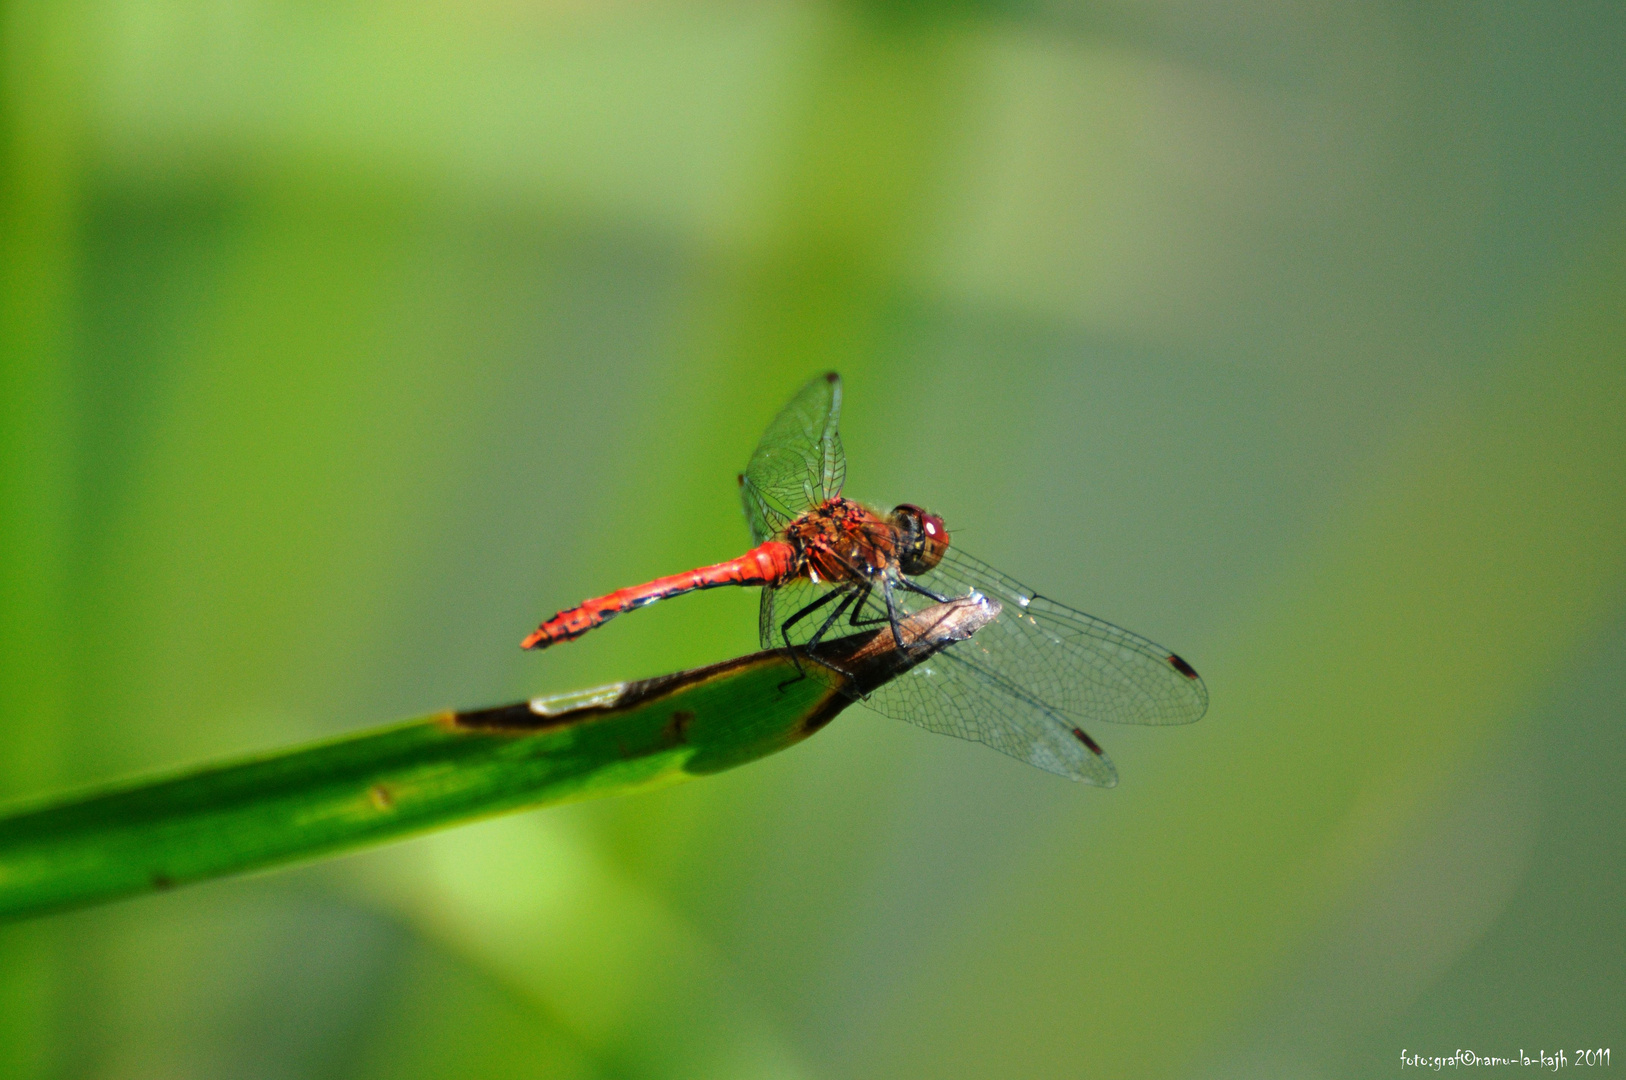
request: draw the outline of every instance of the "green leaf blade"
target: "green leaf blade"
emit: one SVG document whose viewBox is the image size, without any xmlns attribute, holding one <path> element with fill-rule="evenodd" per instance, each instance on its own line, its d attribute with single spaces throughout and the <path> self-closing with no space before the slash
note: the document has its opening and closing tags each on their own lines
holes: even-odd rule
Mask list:
<svg viewBox="0 0 1626 1080">
<path fill-rule="evenodd" d="M 922 610 L 900 621 L 901 649 L 891 627 L 825 643 L 814 654 L 767 651 L 675 675 L 492 708 L 437 716 L 291 750 L 107 788 L 15 810 L 0 820 L 0 920 L 34 915 L 343 851 L 518 808 L 642 790 L 737 766 L 786 748 L 819 730 L 850 703 L 996 618 L 999 605 L 970 596 Z"/>
<path fill-rule="evenodd" d="M 514 809 L 643 790 L 741 764 L 791 745 L 827 722 L 849 700 L 824 679 L 803 679 L 787 656 L 767 653 L 626 688 L 619 702 L 543 716 L 528 703 L 464 714 L 449 713 L 293 750 L 97 791 L 19 811 L 0 820 L 0 919 L 37 914 L 352 849 Z M 529 717 L 529 728 L 512 722 Z"/>
</svg>

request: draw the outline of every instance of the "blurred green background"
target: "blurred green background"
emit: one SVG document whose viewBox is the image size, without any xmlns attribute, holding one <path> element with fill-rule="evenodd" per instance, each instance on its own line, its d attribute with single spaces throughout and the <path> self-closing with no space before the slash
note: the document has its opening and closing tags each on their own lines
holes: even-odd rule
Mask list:
<svg viewBox="0 0 1626 1080">
<path fill-rule="evenodd" d="M 614 1078 L 1367 1077 L 1398 1072 L 1400 1051 L 1505 1053 L 1626 1043 L 1626 9 L 1617 4 L 774 3 L 314 3 L 265 0 L 25 0 L 0 11 L 0 794 L 17 797 L 451 708 L 675 670 L 754 649 L 755 591 L 717 591 L 656 606 L 545 656 L 516 648 L 540 617 L 589 595 L 743 551 L 734 477 L 772 413 L 813 372 L 843 371 L 850 494 L 937 509 L 966 548 L 1052 595 L 1174 646 L 1206 675 L 1214 706 L 1193 729 L 1095 729 L 1124 776 L 1115 792 L 1079 788 L 990 752 L 854 709 L 808 744 L 737 772 L 634 798 L 517 815 L 334 861 L 0 929 L 0 1076 L 98 1078 Z"/>
</svg>

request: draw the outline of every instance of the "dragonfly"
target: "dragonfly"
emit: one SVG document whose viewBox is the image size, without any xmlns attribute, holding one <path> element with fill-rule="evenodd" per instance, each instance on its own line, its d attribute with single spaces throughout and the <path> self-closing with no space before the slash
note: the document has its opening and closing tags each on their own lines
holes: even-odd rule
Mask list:
<svg viewBox="0 0 1626 1080">
<path fill-rule="evenodd" d="M 723 586 L 761 586 L 759 633 L 763 647 L 816 656 L 821 643 L 852 632 L 886 633 L 894 648 L 930 650 L 898 666 L 902 673 L 861 697 L 865 706 L 926 729 L 979 742 L 1051 773 L 1098 786 L 1116 785 L 1116 767 L 1083 726 L 1097 722 L 1176 726 L 1196 721 L 1207 711 L 1208 691 L 1196 670 L 1181 656 L 1145 638 L 1045 597 L 975 558 L 953 543 L 942 517 L 909 503 L 884 513 L 842 495 L 846 466 L 838 430 L 843 384 L 834 371 L 814 378 L 787 404 L 765 431 L 738 483 L 754 547 L 735 559 L 617 590 L 555 614 L 521 642 L 525 649 L 541 649 L 580 637 L 620 614 L 681 594 Z M 901 628 L 932 607 L 970 598 L 994 613 L 961 641 L 929 643 Z"/>
</svg>

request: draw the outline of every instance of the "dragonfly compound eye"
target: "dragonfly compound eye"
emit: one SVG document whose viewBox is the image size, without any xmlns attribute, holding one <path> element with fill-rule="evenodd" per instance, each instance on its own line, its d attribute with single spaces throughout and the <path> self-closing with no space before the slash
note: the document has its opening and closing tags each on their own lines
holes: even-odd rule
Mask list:
<svg viewBox="0 0 1626 1080">
<path fill-rule="evenodd" d="M 889 521 L 897 531 L 898 567 L 904 573 L 912 576 L 927 572 L 937 566 L 949 546 L 950 538 L 941 518 L 911 504 L 901 504 L 894 509 Z"/>
</svg>

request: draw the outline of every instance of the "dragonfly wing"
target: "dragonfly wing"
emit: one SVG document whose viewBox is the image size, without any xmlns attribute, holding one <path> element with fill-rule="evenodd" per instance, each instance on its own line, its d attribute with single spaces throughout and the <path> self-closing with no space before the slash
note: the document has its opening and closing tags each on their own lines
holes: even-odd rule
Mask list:
<svg viewBox="0 0 1626 1080">
<path fill-rule="evenodd" d="M 953 644 L 871 693 L 862 703 L 883 714 L 937 732 L 981 743 L 1041 769 L 1096 786 L 1115 787 L 1118 775 L 1111 761 L 1073 721 L 1019 690 L 990 668 L 974 646 L 989 625 L 966 641 Z"/>
<path fill-rule="evenodd" d="M 780 533 L 795 516 L 769 500 L 750 480 L 745 474 L 741 474 L 740 481 L 742 503 L 754 544 L 760 544 Z"/>
<path fill-rule="evenodd" d="M 1073 722 L 1029 695 L 995 671 L 977 651 L 963 651 L 995 621 L 967 641 L 948 646 L 860 700 L 882 714 L 937 732 L 983 743 L 1047 771 L 1099 786 L 1113 786 L 1118 781 L 1113 764 Z M 891 620 L 881 579 L 866 591 L 860 582 L 812 582 L 802 579 L 763 590 L 760 613 L 760 634 L 764 647 L 806 646 L 814 639 L 831 640 L 859 632 L 884 630 Z M 893 608 L 899 619 L 935 602 L 918 594 L 909 594 L 893 587 Z"/>
<path fill-rule="evenodd" d="M 845 476 L 845 461 L 837 429 L 841 403 L 841 384 L 838 374 L 831 372 L 814 378 L 783 408 L 763 434 L 741 479 L 742 499 L 754 541 L 760 543 L 772 537 L 798 514 L 840 494 Z"/>
<path fill-rule="evenodd" d="M 1203 681 L 1187 663 L 1169 650 L 1131 632 L 1048 599 L 953 547 L 935 569 L 910 580 L 940 595 L 962 596 L 977 591 L 1002 603 L 1001 616 L 969 640 L 954 647 L 956 654 L 976 652 L 978 662 L 1049 708 L 1080 720 L 1155 725 L 1193 723 L 1205 713 L 1209 699 Z M 911 608 L 935 601 L 913 593 Z"/>
</svg>

